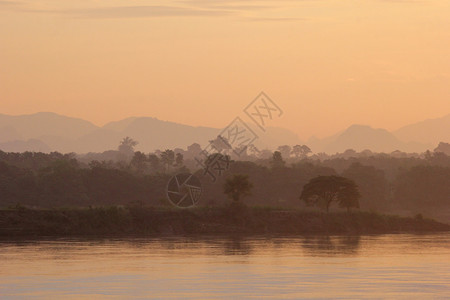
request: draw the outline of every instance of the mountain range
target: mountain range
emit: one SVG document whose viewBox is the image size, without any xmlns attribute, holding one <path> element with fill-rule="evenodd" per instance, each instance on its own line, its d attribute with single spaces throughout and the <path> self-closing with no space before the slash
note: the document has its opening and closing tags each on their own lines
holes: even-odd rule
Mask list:
<svg viewBox="0 0 450 300">
<path fill-rule="evenodd" d="M 36 151 L 47 152 L 51 151 L 84 153 L 93 152 L 102 152 L 107 150 L 116 149 L 123 138 L 128 136 L 139 142 L 136 150 L 150 152 L 161 149 L 185 148 L 194 143 L 198 143 L 203 146 L 219 135 L 222 129 L 207 127 L 198 127 L 160 120 L 150 117 L 132 117 L 109 123 L 101 127 L 95 125 L 85 120 L 63 116 L 53 113 L 42 112 L 34 114 L 17 116 L 0 115 L 0 150 L 11 152 Z M 297 135 L 286 129 L 274 127 L 268 127 L 265 133 L 260 135 L 254 144 L 259 148 L 272 148 L 272 145 L 293 144 L 298 144 L 302 143 Z M 249 125 L 253 131 L 257 131 L 256 126 Z"/>
<path fill-rule="evenodd" d="M 47 152 L 51 151 L 84 153 L 93 152 L 102 152 L 107 150 L 116 149 L 121 139 L 128 136 L 140 142 L 136 150 L 147 152 L 151 152 L 157 149 L 185 148 L 195 142 L 204 145 L 218 135 L 222 129 L 207 127 L 198 127 L 160 120 L 150 117 L 132 117 L 109 123 L 101 127 L 82 119 L 68 117 L 48 112 L 41 112 L 36 114 L 15 116 L 0 114 L 0 150 L 11 152 L 36 151 Z M 408 152 L 421 152 L 434 149 L 439 142 L 450 142 L 450 114 L 441 118 L 427 120 L 417 123 L 408 125 L 392 132 L 363 125 L 353 125 L 329 137 L 321 139 L 312 137 L 306 142 L 300 140 L 296 134 L 287 129 L 276 127 L 268 127 L 265 133 L 261 133 L 254 144 L 259 148 L 275 149 L 279 145 L 286 145 L 306 144 L 315 152 L 337 153 L 350 149 L 358 151 L 369 149 L 375 152 L 391 152 L 397 150 Z M 248 124 L 254 131 L 258 133 L 258 128 Z"/>
</svg>

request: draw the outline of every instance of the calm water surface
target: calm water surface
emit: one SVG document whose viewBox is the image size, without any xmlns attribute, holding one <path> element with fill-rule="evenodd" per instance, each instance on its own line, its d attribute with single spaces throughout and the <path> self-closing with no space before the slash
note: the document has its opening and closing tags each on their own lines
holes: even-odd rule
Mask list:
<svg viewBox="0 0 450 300">
<path fill-rule="evenodd" d="M 106 298 L 123 299 L 164 298 L 262 298 L 341 298 L 440 299 L 450 298 L 450 234 L 420 235 L 405 235 L 352 236 L 354 237 L 334 236 L 330 237 L 320 236 L 288 238 L 183 238 L 149 239 L 44 240 L 27 242 L 7 241 L 0 242 L 0 299 L 36 298 L 41 299 L 89 299 Z"/>
</svg>

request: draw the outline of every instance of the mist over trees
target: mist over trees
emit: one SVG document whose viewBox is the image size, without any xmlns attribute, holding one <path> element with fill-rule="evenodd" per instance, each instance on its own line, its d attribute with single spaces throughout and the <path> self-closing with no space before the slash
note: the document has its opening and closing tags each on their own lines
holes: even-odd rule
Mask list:
<svg viewBox="0 0 450 300">
<path fill-rule="evenodd" d="M 329 209 L 360 207 L 360 209 L 384 212 L 413 213 L 437 213 L 447 216 L 450 208 L 450 157 L 444 151 L 447 146 L 443 143 L 433 152 L 410 154 L 397 151 L 389 154 L 374 153 L 369 150 L 358 152 L 350 149 L 333 155 L 312 152 L 306 145 L 282 146 L 276 151 L 260 150 L 253 146 L 247 148 L 240 156 L 230 153 L 229 169 L 214 182 L 198 165 L 195 159 L 202 150 L 199 144 L 193 143 L 185 149 L 178 148 L 158 150 L 150 154 L 133 150 L 138 142 L 129 136 L 121 140 L 117 149 L 103 152 L 84 155 L 53 153 L 48 154 L 31 152 L 17 153 L 0 152 L 0 207 L 13 207 L 18 204 L 30 207 L 65 207 L 137 204 L 155 206 L 168 205 L 165 193 L 167 182 L 175 174 L 182 172 L 193 172 L 201 180 L 204 193 L 199 205 L 225 206 L 231 200 L 223 191 L 226 179 L 238 174 L 244 175 L 252 186 L 251 193 L 244 198 L 247 205 L 271 206 L 289 208 L 306 208 L 308 204 L 298 198 L 313 179 L 319 177 L 338 178 L 357 187 L 358 195 L 349 187 L 345 200 L 357 198 L 358 202 L 330 201 Z M 235 197 L 229 191 L 228 196 Z"/>
<path fill-rule="evenodd" d="M 434 152 L 438 152 L 443 153 L 447 155 L 450 155 L 450 144 L 448 143 L 440 142 L 437 148 L 434 149 Z"/>
</svg>

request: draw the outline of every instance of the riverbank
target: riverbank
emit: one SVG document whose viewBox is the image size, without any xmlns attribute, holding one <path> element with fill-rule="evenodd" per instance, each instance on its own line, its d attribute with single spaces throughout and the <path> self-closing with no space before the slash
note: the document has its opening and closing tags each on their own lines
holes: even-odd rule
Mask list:
<svg viewBox="0 0 450 300">
<path fill-rule="evenodd" d="M 208 235 L 239 234 L 250 235 L 263 234 L 286 235 L 319 234 L 374 234 L 450 231 L 450 225 L 417 216 L 413 218 L 357 211 L 353 212 L 338 212 L 326 213 L 317 211 L 283 210 L 267 208 L 248 208 L 244 206 L 236 206 L 225 208 L 198 208 L 187 210 L 149 208 L 145 207 L 111 207 L 75 209 L 34 210 L 28 209 L 0 210 L 0 237 L 9 238 L 32 236 L 72 236 L 103 235 L 139 235 L 158 236 L 181 235 Z"/>
</svg>

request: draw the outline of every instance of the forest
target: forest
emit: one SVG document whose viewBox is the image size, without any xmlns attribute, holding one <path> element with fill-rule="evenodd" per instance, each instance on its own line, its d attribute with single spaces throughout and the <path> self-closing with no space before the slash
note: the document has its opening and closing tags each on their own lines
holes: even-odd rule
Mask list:
<svg viewBox="0 0 450 300">
<path fill-rule="evenodd" d="M 412 154 L 397 152 L 387 154 L 368 151 L 358 152 L 350 150 L 332 155 L 312 154 L 307 146 L 281 146 L 273 152 L 248 149 L 238 157 L 232 154 L 226 168 L 213 178 L 196 165 L 195 156 L 202 150 L 198 144 L 193 144 L 185 150 L 179 148 L 145 153 L 134 151 L 135 141 L 126 137 L 116 150 L 82 155 L 54 153 L 8 153 L 0 151 L 0 207 L 4 209 L 27 208 L 59 208 L 114 206 L 141 206 L 158 207 L 170 206 L 166 196 L 167 183 L 172 176 L 181 172 L 192 172 L 200 179 L 203 191 L 199 206 L 224 206 L 230 201 L 223 191 L 225 180 L 234 174 L 246 174 L 252 185 L 251 193 L 243 200 L 247 205 L 286 208 L 306 208 L 306 203 L 300 199 L 304 186 L 312 179 L 318 176 L 342 176 L 355 182 L 360 194 L 359 209 L 366 211 L 395 213 L 408 216 L 422 214 L 447 221 L 450 214 L 450 156 L 440 151 Z M 336 211 L 340 208 L 330 207 Z"/>
</svg>

